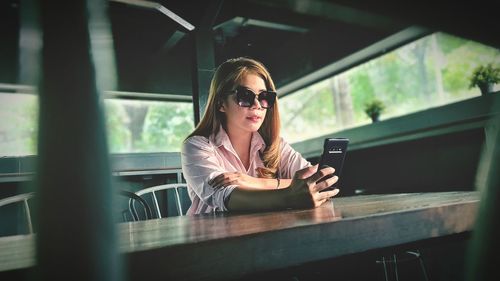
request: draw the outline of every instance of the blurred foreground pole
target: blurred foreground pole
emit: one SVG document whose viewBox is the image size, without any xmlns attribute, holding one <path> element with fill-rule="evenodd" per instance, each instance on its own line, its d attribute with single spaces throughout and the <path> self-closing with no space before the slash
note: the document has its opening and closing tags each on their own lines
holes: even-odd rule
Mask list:
<svg viewBox="0 0 500 281">
<path fill-rule="evenodd" d="M 37 259 L 36 278 L 43 280 L 120 280 L 120 265 L 112 211 L 113 194 L 111 189 L 110 172 L 101 98 L 97 85 L 94 66 L 96 50 L 91 48 L 97 46 L 91 40 L 93 20 L 100 17 L 103 22 L 107 22 L 105 10 L 107 2 L 100 0 L 74 0 L 70 1 L 58 0 L 39 0 L 38 4 L 43 38 L 39 92 L 40 113 L 39 118 L 37 192 L 39 218 L 37 240 Z"/>
<path fill-rule="evenodd" d="M 475 226 L 469 246 L 466 261 L 466 281 L 487 280 L 500 280 L 500 269 L 498 265 L 500 242 L 500 136 L 500 117 L 498 113 L 500 110 L 500 105 L 498 102 L 493 104 L 492 109 L 492 113 L 497 113 L 497 117 L 493 118 L 489 123 L 486 138 L 486 146 L 483 153 L 478 171 L 477 181 L 479 182 L 478 186 L 481 192 L 480 206 Z"/>
</svg>

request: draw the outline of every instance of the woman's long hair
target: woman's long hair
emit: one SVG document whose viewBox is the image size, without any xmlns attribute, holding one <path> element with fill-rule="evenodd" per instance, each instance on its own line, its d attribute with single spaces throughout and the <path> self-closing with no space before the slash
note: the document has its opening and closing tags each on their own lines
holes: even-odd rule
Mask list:
<svg viewBox="0 0 500 281">
<path fill-rule="evenodd" d="M 263 64 L 253 59 L 241 57 L 227 60 L 218 67 L 211 82 L 206 109 L 202 119 L 195 129 L 187 138 L 194 136 L 203 136 L 208 137 L 212 134 L 217 134 L 221 125 L 225 128 L 226 125 L 225 114 L 219 110 L 223 102 L 226 97 L 225 93 L 234 89 L 242 80 L 245 75 L 251 74 L 258 75 L 264 80 L 267 90 L 275 91 L 274 83 L 268 71 Z M 258 131 L 264 140 L 266 147 L 263 153 L 262 158 L 265 168 L 258 168 L 258 173 L 259 177 L 268 178 L 274 178 L 279 167 L 280 159 L 280 120 L 277 100 L 272 108 L 267 109 L 266 115 L 262 124 Z"/>
</svg>

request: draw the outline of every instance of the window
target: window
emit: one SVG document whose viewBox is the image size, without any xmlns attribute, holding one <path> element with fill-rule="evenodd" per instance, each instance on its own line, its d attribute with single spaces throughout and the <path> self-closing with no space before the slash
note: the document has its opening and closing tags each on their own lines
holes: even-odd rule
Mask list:
<svg viewBox="0 0 500 281">
<path fill-rule="evenodd" d="M 31 155 L 36 154 L 36 148 L 38 107 L 38 102 L 36 96 L 31 94 L 22 94 L 0 93 L 0 157 L 5 156 L 12 156 Z"/>
<path fill-rule="evenodd" d="M 382 120 L 478 96 L 480 92 L 478 88 L 469 88 L 469 78 L 475 67 L 489 63 L 500 65 L 500 50 L 442 33 L 434 33 L 360 65 L 291 94 L 280 99 L 282 130 L 283 136 L 291 143 L 305 140 L 345 129 L 371 123 L 370 119 L 364 112 L 364 103 L 376 98 L 382 101 L 386 108 L 381 117 Z M 496 84 L 494 91 L 500 90 L 500 85 Z"/>
<path fill-rule="evenodd" d="M 180 102 L 160 102 L 129 100 L 107 99 L 105 102 L 109 149 L 111 153 L 150 152 L 171 152 L 180 151 L 182 142 L 186 136 L 194 130 L 194 116 L 192 103 Z"/>
<path fill-rule="evenodd" d="M 171 152 L 180 151 L 182 141 L 194 128 L 193 105 L 189 102 L 175 102 L 104 99 L 108 144 L 110 153 L 160 152 Z M 38 101 L 36 94 L 0 93 L 0 156 L 14 156 L 35 155 L 37 146 Z"/>
</svg>

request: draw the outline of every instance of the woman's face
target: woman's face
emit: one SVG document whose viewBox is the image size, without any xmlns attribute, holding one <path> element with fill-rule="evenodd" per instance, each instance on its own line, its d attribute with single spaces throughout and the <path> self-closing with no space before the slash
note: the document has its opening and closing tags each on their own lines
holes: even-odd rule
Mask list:
<svg viewBox="0 0 500 281">
<path fill-rule="evenodd" d="M 228 96 L 220 109 L 220 111 L 225 113 L 227 124 L 226 124 L 228 132 L 235 134 L 248 132 L 249 133 L 255 132 L 259 129 L 263 122 L 267 111 L 267 109 L 262 108 L 256 98 L 251 107 L 241 107 L 237 104 L 235 94 Z M 246 87 L 258 95 L 263 91 L 267 90 L 264 80 L 260 76 L 253 74 L 248 74 L 243 77 L 240 86 Z"/>
</svg>

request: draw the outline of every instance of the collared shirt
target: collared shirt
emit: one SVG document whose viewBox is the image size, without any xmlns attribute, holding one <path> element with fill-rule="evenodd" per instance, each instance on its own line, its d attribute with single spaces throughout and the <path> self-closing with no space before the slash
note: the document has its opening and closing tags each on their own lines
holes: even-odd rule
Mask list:
<svg viewBox="0 0 500 281">
<path fill-rule="evenodd" d="M 182 170 L 187 183 L 189 196 L 192 202 L 187 214 L 195 214 L 211 212 L 217 210 L 228 211 L 224 203 L 231 193 L 238 186 L 234 185 L 230 185 L 215 189 L 207 183 L 218 175 L 227 172 L 241 172 L 254 177 L 259 177 L 256 168 L 265 166 L 259 154 L 264 151 L 266 146 L 264 140 L 258 132 L 253 133 L 251 141 L 249 160 L 249 168 L 246 169 L 233 147 L 225 130 L 221 127 L 217 135 L 212 134 L 208 138 L 201 136 L 194 136 L 187 139 L 183 145 L 181 154 L 182 160 Z M 280 150 L 281 148 L 280 170 L 280 178 L 292 178 L 296 171 L 312 165 L 306 160 L 285 141 L 281 137 Z"/>
</svg>

